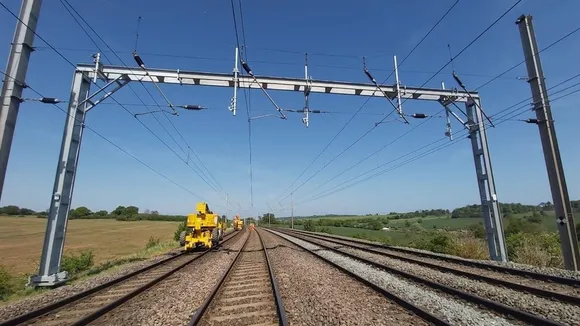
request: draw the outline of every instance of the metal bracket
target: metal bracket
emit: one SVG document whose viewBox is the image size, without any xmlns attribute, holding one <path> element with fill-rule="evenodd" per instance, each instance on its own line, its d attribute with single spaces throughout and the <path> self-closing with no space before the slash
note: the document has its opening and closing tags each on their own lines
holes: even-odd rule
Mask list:
<svg viewBox="0 0 580 326">
<path fill-rule="evenodd" d="M 396 82 L 396 86 L 397 106 L 397 110 L 399 114 L 403 114 L 402 107 L 401 95 L 400 86 L 400 81 L 399 77 L 397 59 L 396 54 L 393 58 L 394 60 L 394 65 Z"/>
<path fill-rule="evenodd" d="M 86 106 L 85 112 L 87 112 L 113 94 L 131 81 L 127 75 L 121 75 L 106 84 L 93 94 L 91 95 L 85 100 L 79 103 L 79 107 L 87 103 L 90 105 Z M 103 92 L 113 84 L 116 84 L 116 87 L 109 91 L 104 94 L 101 98 L 96 101 L 91 101 L 94 97 Z"/>
<path fill-rule="evenodd" d="M 177 73 L 176 71 L 177 76 L 177 80 L 178 80 L 180 85 L 183 86 L 183 82 L 181 77 L 180 74 L 180 69 L 177 69 Z"/>
<path fill-rule="evenodd" d="M 234 89 L 233 96 L 231 99 L 230 104 L 228 109 L 232 112 L 234 116 L 236 116 L 237 106 L 237 93 L 239 85 L 239 71 L 238 67 L 239 57 L 239 50 L 236 46 L 235 51 L 235 62 L 233 72 L 233 87 Z"/>
<path fill-rule="evenodd" d="M 97 53 L 93 54 L 94 62 L 95 63 L 93 79 L 93 83 L 96 83 L 97 79 L 98 78 L 105 82 L 109 81 L 108 80 L 107 76 L 103 74 L 102 69 L 103 71 L 103 65 L 101 61 L 101 55 L 98 51 Z"/>
<path fill-rule="evenodd" d="M 309 78 L 308 71 L 308 63 L 307 54 L 305 54 L 305 83 L 304 94 L 305 98 L 304 117 L 303 116 L 302 121 L 306 126 L 308 129 L 309 125 L 309 97 L 311 90 L 312 86 L 312 80 L 310 76 Z"/>
</svg>

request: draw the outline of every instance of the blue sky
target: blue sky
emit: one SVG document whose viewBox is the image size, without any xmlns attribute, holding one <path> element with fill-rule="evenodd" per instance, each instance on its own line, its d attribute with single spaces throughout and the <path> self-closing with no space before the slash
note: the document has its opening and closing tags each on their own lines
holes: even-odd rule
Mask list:
<svg viewBox="0 0 580 326">
<path fill-rule="evenodd" d="M 214 191 L 130 115 L 111 101 L 90 111 L 87 124 L 140 159 L 208 201 L 220 213 L 264 214 L 268 202 L 278 215 L 288 215 L 290 211 L 280 211 L 277 200 L 288 195 L 283 192 L 366 100 L 366 98 L 312 94 L 311 108 L 335 112 L 331 114 L 313 115 L 308 130 L 300 123 L 301 115 L 289 113 L 287 121 L 272 118 L 252 120 L 253 180 L 253 208 L 250 199 L 247 121 L 243 97 L 239 100 L 239 114 L 234 118 L 227 109 L 233 89 L 160 85 L 174 104 L 202 104 L 212 110 L 184 113 L 171 119 L 229 195 L 230 202 L 245 210 L 226 208 L 223 196 Z M 310 75 L 316 79 L 366 82 L 361 57 L 366 56 L 369 69 L 380 82 L 388 76 L 394 54 L 401 60 L 455 1 L 419 1 L 415 3 L 376 1 L 299 1 L 244 1 L 243 6 L 248 62 L 257 75 L 303 77 L 304 52 L 309 52 Z M 372 179 L 326 197 L 300 204 L 322 191 L 443 137 L 445 119 L 434 118 L 360 165 L 318 189 L 318 186 L 421 122 L 413 119 L 410 126 L 395 122 L 382 124 L 294 193 L 296 215 L 331 213 L 370 213 L 435 208 L 450 208 L 479 202 L 470 144 L 464 141 Z M 231 73 L 235 38 L 230 1 L 220 0 L 156 2 L 150 1 L 68 0 L 128 65 L 135 65 L 130 54 L 134 46 L 137 17 L 142 16 L 138 51 L 148 67 Z M 111 210 L 118 205 L 132 205 L 165 213 L 180 214 L 192 211 L 198 199 L 147 169 L 87 130 L 84 136 L 72 206 Z M 25 102 L 21 106 L 1 205 L 13 204 L 40 210 L 49 206 L 65 115 L 51 105 Z M 580 11 L 580 2 L 572 0 L 552 2 L 528 0 L 521 3 L 453 63 L 466 86 L 473 89 L 524 59 L 516 19 L 522 13 L 533 15 L 538 42 L 541 49 L 579 26 L 574 14 Z M 551 199 L 537 126 L 512 120 L 488 131 L 499 200 L 506 202 L 537 203 Z M 462 0 L 400 68 L 402 84 L 419 87 L 449 59 L 447 43 L 455 54 L 515 2 L 502 0 L 475 1 Z M 96 49 L 58 0 L 44 0 L 37 32 L 74 63 L 88 63 Z M 577 122 L 580 93 L 554 102 L 552 106 L 571 199 L 580 199 L 580 153 L 576 142 L 580 137 Z M 26 82 L 44 95 L 68 100 L 73 68 L 36 37 L 37 52 L 33 52 Z M 383 98 L 371 99 L 361 112 L 295 185 L 300 184 L 369 129 L 391 108 Z M 580 32 L 540 54 L 549 87 L 580 72 Z M 523 65 L 480 90 L 485 110 L 491 115 L 530 96 L 529 84 L 515 78 L 527 75 Z M 16 20 L 0 7 L 0 61 L 6 62 Z M 259 90 L 251 91 L 251 116 L 275 112 L 272 106 Z M 302 93 L 270 93 L 281 107 L 299 109 L 304 105 Z M 435 113 L 441 110 L 437 103 L 407 101 L 404 107 L 405 113 Z M 178 152 L 175 144 L 151 116 L 143 116 L 141 120 Z M 454 85 L 450 65 L 426 86 Z M 140 103 L 127 86 L 113 96 L 121 103 Z M 154 102 L 139 84 L 131 87 L 149 104 Z M 157 116 L 180 144 L 184 144 L 164 117 Z M 14 13 L 19 11 L 20 1 L 2 0 Z M 158 103 L 165 103 L 157 90 L 150 84 L 146 86 Z M 128 106 L 133 112 L 142 112 L 145 108 Z M 454 122 L 454 133 L 461 133 L 460 126 Z M 287 197 L 281 204 L 288 208 L 291 200 Z M 113 64 L 121 63 L 109 52 Z M 36 97 L 26 90 L 25 97 Z M 531 112 L 518 117 L 532 117 Z"/>
</svg>

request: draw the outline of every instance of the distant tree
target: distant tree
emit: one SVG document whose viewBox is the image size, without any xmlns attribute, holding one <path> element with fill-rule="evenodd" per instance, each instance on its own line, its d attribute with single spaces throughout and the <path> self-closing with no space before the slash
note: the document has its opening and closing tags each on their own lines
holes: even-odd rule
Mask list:
<svg viewBox="0 0 580 326">
<path fill-rule="evenodd" d="M 18 206 L 10 205 L 9 206 L 5 206 L 0 208 L 0 215 L 19 215 L 20 213 L 20 209 Z"/>
<path fill-rule="evenodd" d="M 113 215 L 118 215 L 116 216 L 124 215 L 126 207 L 124 206 L 118 206 L 118 207 L 110 213 Z"/>
<path fill-rule="evenodd" d="M 580 200 L 572 200 L 571 203 L 572 208 L 574 212 L 580 212 Z"/>
<path fill-rule="evenodd" d="M 143 213 L 143 214 L 150 215 L 151 213 L 149 209 L 145 209 Z"/>
<path fill-rule="evenodd" d="M 105 210 L 100 210 L 94 213 L 93 214 L 93 215 L 98 216 L 106 216 L 110 214 Z"/>
<path fill-rule="evenodd" d="M 36 214 L 34 210 L 26 208 L 20 208 L 19 215 L 32 215 Z"/>
<path fill-rule="evenodd" d="M 86 207 L 82 206 L 75 209 L 72 209 L 70 212 L 70 216 L 72 219 L 76 219 L 85 217 L 90 215 L 93 213 Z"/>
<path fill-rule="evenodd" d="M 154 215 L 159 215 L 159 212 L 157 210 L 153 210 L 152 212 L 151 210 L 151 214 Z"/>
<path fill-rule="evenodd" d="M 139 208 L 135 206 L 129 206 L 125 208 L 124 215 L 131 216 L 139 214 Z"/>
<path fill-rule="evenodd" d="M 276 223 L 276 219 L 274 214 L 272 213 L 266 213 L 261 217 L 260 222 L 261 223 L 265 225 L 269 223 L 275 224 Z"/>
<path fill-rule="evenodd" d="M 530 205 L 524 205 L 520 203 L 500 203 L 500 208 L 504 216 L 510 216 L 516 214 L 527 213 L 537 211 L 540 209 L 538 206 Z M 481 205 L 474 204 L 454 209 L 452 212 L 451 218 L 482 218 L 483 216 L 482 212 Z"/>
<path fill-rule="evenodd" d="M 81 215 L 79 216 L 87 216 L 93 213 L 86 207 L 82 206 L 77 208 L 76 209 L 77 213 Z"/>
</svg>

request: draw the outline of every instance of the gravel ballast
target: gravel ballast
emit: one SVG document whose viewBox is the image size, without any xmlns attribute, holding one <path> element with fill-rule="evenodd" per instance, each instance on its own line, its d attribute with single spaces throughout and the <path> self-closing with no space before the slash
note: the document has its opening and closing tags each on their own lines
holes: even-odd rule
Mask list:
<svg viewBox="0 0 580 326">
<path fill-rule="evenodd" d="M 357 249 L 342 247 L 337 250 L 344 252 L 411 274 L 483 297 L 498 302 L 545 317 L 546 318 L 574 325 L 580 325 L 580 310 L 576 306 L 555 301 L 533 295 L 478 281 L 448 273 L 444 273 L 434 269 L 413 264 Z M 312 239 L 314 242 L 330 246 L 336 246 L 336 244 L 316 239 Z"/>
<path fill-rule="evenodd" d="M 337 264 L 400 297 L 438 316 L 455 325 L 512 325 L 516 324 L 502 317 L 475 308 L 461 301 L 394 276 L 393 275 L 339 254 L 324 250 L 320 247 L 290 236 L 276 232 L 276 233 L 288 240 L 311 250 L 316 250 L 316 254 L 321 256 Z"/>
<path fill-rule="evenodd" d="M 260 230 L 261 235 L 267 248 L 290 325 L 427 325 L 427 323 L 390 300 L 335 268 L 325 263 L 292 243 L 266 231 Z"/>
<path fill-rule="evenodd" d="M 457 256 L 439 253 L 435 253 L 430 251 L 408 247 L 390 246 L 394 248 L 402 249 L 406 251 L 415 252 L 429 255 L 435 257 L 439 256 L 442 257 L 447 257 L 462 260 L 468 262 L 473 262 L 494 265 L 526 271 L 573 279 L 580 280 L 580 271 L 573 271 L 550 267 L 542 267 L 510 262 L 502 262 L 487 260 L 477 260 L 464 258 Z M 314 232 L 299 231 L 339 239 L 351 240 L 350 241 L 354 240 L 371 244 L 381 244 L 381 243 L 364 239 L 354 239 L 350 237 L 338 235 L 330 235 L 326 233 Z"/>
<path fill-rule="evenodd" d="M 164 259 L 169 258 L 172 254 L 163 254 L 143 261 L 124 264 L 112 271 L 108 271 L 94 276 L 82 281 L 78 281 L 70 285 L 65 285 L 46 292 L 4 305 L 0 307 L 0 321 L 5 321 L 52 303 L 108 282 L 133 272 L 151 265 Z"/>
<path fill-rule="evenodd" d="M 126 303 L 118 308 L 96 320 L 90 325 L 186 325 L 195 311 L 203 302 L 235 257 L 236 253 L 242 246 L 248 235 L 248 231 L 240 231 L 245 233 L 225 244 L 218 250 L 210 253 L 192 263 Z"/>
</svg>

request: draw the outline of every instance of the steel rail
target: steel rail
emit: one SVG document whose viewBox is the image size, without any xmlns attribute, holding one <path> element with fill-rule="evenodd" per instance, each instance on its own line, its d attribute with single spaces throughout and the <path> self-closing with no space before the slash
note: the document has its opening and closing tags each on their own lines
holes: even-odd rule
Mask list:
<svg viewBox="0 0 580 326">
<path fill-rule="evenodd" d="M 414 250 L 398 247 L 353 239 L 346 239 L 329 235 L 322 235 L 306 231 L 295 229 L 291 231 L 306 234 L 314 234 L 331 238 L 353 242 L 379 248 L 430 258 L 447 261 L 449 262 L 491 270 L 503 273 L 527 277 L 544 281 L 549 281 L 561 284 L 570 285 L 580 287 L 580 280 L 565 277 L 546 274 L 523 270 L 497 265 L 488 264 L 480 262 L 468 260 L 456 257 L 443 256 L 432 253 L 420 252 Z M 274 230 L 281 230 L 283 229 L 277 228 Z"/>
<path fill-rule="evenodd" d="M 220 279 L 217 284 L 212 290 L 210 294 L 192 317 L 188 325 L 189 326 L 197 325 L 200 321 L 205 312 L 209 307 L 214 298 L 222 285 L 225 281 L 236 263 L 241 255 L 242 251 L 244 250 L 248 243 L 251 234 L 249 234 L 244 243 L 241 249 L 237 252 L 236 256 Z"/>
<path fill-rule="evenodd" d="M 522 291 L 550 299 L 555 299 L 560 301 L 578 305 L 580 305 L 580 297 L 529 286 L 501 279 L 473 273 L 435 264 L 412 258 L 399 256 L 395 254 L 388 253 L 374 249 L 366 248 L 356 245 L 348 244 L 348 242 L 360 244 L 359 242 L 342 239 L 339 240 L 333 237 L 328 237 L 312 234 L 307 236 L 317 239 L 372 253 L 418 265 L 439 270 L 448 273 L 450 273 L 476 280 L 486 282 L 493 285 L 500 285 L 515 290 Z"/>
<path fill-rule="evenodd" d="M 284 232 L 278 231 L 289 236 L 293 237 L 320 247 L 324 249 L 350 258 L 392 274 L 398 275 L 414 282 L 423 284 L 440 291 L 460 298 L 475 304 L 484 306 L 496 312 L 513 317 L 524 322 L 534 325 L 564 326 L 565 324 L 552 320 L 497 302 L 460 290 L 402 271 L 349 253 L 343 252 L 337 249 L 307 239 L 307 236 L 299 236 Z"/>
<path fill-rule="evenodd" d="M 386 298 L 393 301 L 404 308 L 417 315 L 417 316 L 430 323 L 437 326 L 450 326 L 450 323 L 402 298 L 377 285 L 341 266 L 332 261 L 325 258 L 317 254 L 312 250 L 298 244 L 294 243 L 293 244 L 326 263 L 334 267 L 384 296 Z M 269 229 L 265 229 L 269 232 L 287 241 L 288 240 L 273 232 Z"/>
<path fill-rule="evenodd" d="M 285 326 L 289 324 L 288 323 L 285 310 L 276 279 L 275 278 L 274 271 L 269 258 L 268 252 L 262 237 L 256 229 L 256 232 L 264 249 L 264 253 L 269 272 L 270 280 L 272 288 L 276 302 L 276 306 L 281 326 Z"/>
<path fill-rule="evenodd" d="M 236 256 L 209 295 L 195 313 L 188 324 L 188 326 L 199 325 L 212 303 L 216 298 L 217 293 L 220 291 L 228 278 L 232 273 L 240 259 L 249 242 L 251 231 L 243 245 L 236 255 Z M 273 295 L 275 299 L 276 311 L 280 326 L 287 326 L 288 324 L 286 315 L 282 301 L 275 278 L 273 269 L 270 263 L 266 247 L 265 246 L 263 240 L 257 231 L 255 231 L 261 243 L 267 267 Z"/>
<path fill-rule="evenodd" d="M 65 306 L 79 301 L 103 290 L 109 289 L 117 284 L 132 278 L 157 267 L 164 265 L 178 258 L 186 255 L 185 251 L 174 256 L 167 258 L 138 270 L 110 281 L 45 306 L 0 323 L 0 326 L 15 326 L 44 316 Z M 210 248 L 202 252 L 178 267 L 164 274 L 107 305 L 100 308 L 95 312 L 88 315 L 77 321 L 72 325 L 82 325 L 94 320 L 140 293 L 146 290 L 175 272 L 213 250 Z M 234 233 L 231 237 L 223 240 L 222 244 L 227 242 L 232 239 L 237 237 L 241 232 L 231 232 L 227 235 Z"/>
</svg>

